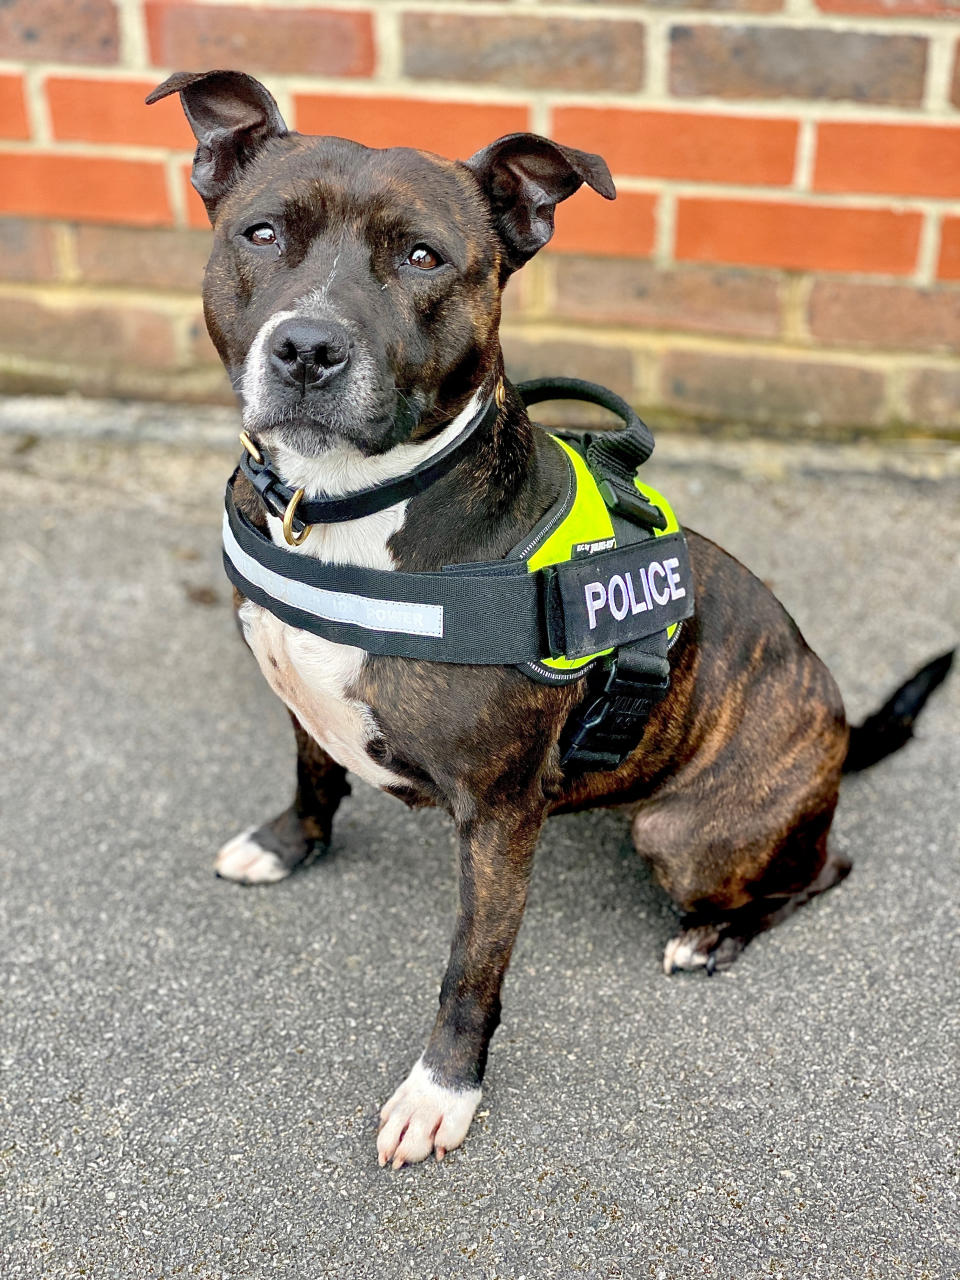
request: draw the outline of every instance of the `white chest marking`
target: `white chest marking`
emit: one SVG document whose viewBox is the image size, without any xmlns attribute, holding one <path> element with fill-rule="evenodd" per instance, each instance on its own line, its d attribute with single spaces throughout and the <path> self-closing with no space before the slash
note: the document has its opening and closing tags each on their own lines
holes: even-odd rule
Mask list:
<svg viewBox="0 0 960 1280">
<path fill-rule="evenodd" d="M 404 784 L 402 778 L 372 761 L 365 747 L 377 733 L 372 708 L 347 694 L 356 685 L 367 653 L 358 647 L 335 643 L 288 625 L 248 599 L 238 613 L 248 643 L 268 683 L 319 745 L 339 763 L 378 788 Z M 403 473 L 448 444 L 470 420 L 479 406 L 478 396 L 436 437 L 423 445 L 403 445 L 378 458 L 368 459 L 353 450 L 340 449 L 312 459 L 293 454 L 278 445 L 271 449 L 277 470 L 289 486 L 304 487 L 308 496 L 343 494 Z M 407 505 L 405 501 L 366 517 L 333 525 L 314 526 L 302 544 L 293 550 L 331 562 L 386 569 L 395 567 L 386 542 L 403 525 Z M 268 517 L 272 541 L 284 547 L 280 519 Z"/>
<path fill-rule="evenodd" d="M 372 761 L 365 747 L 376 732 L 373 714 L 367 705 L 346 695 L 358 678 L 366 654 L 361 649 L 331 642 L 292 627 L 249 600 L 241 606 L 240 619 L 249 644 L 268 683 L 313 738 L 336 761 L 378 788 L 400 783 L 402 779 Z"/>
</svg>

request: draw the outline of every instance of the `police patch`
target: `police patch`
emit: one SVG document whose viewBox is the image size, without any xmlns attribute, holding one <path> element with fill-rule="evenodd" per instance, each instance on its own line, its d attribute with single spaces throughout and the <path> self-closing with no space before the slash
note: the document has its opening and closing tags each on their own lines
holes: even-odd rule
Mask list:
<svg viewBox="0 0 960 1280">
<path fill-rule="evenodd" d="M 556 566 L 552 573 L 559 608 L 552 611 L 553 630 L 560 630 L 562 616 L 562 634 L 550 638 L 568 658 L 579 658 L 609 648 L 619 647 L 661 631 L 694 613 L 693 587 L 686 544 L 683 534 L 676 533 L 596 554 L 588 558 Z"/>
</svg>

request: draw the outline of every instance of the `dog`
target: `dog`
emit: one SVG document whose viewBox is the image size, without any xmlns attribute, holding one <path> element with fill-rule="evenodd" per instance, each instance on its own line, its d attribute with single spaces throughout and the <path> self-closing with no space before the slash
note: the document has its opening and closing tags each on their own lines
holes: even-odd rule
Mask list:
<svg viewBox="0 0 960 1280">
<path fill-rule="evenodd" d="M 585 677 L 560 684 L 539 684 L 513 666 L 461 666 L 374 654 L 294 628 L 248 598 L 237 597 L 238 622 L 265 678 L 290 712 L 297 745 L 297 787 L 291 808 L 224 845 L 214 863 L 220 876 L 246 884 L 276 882 L 327 848 L 348 771 L 413 806 L 438 805 L 452 816 L 459 838 L 459 908 L 436 1021 L 423 1053 L 381 1112 L 378 1161 L 396 1168 L 460 1146 L 479 1103 L 489 1044 L 500 1019 L 500 988 L 522 917 L 537 838 L 547 815 L 598 805 L 629 805 L 633 843 L 684 917 L 663 955 L 666 972 L 727 967 L 751 939 L 842 879 L 851 867 L 827 846 L 841 774 L 870 764 L 907 740 L 914 717 L 949 665 L 950 654 L 919 673 L 851 737 L 838 687 L 771 592 L 743 566 L 705 538 L 687 533 L 697 606 L 670 650 L 671 684 L 626 760 L 614 770 L 571 773 L 562 767 L 557 745 L 565 723 L 585 696 Z M 268 447 L 282 481 L 308 495 L 344 495 L 404 475 L 450 446 L 500 386 L 497 409 L 471 437 L 448 472 L 416 495 L 355 519 L 313 526 L 294 550 L 301 556 L 374 570 L 426 571 L 505 558 L 557 501 L 568 467 L 559 444 L 531 422 L 516 391 L 504 381 L 498 333 L 503 285 L 552 237 L 555 207 L 585 183 L 610 200 L 615 189 L 603 159 L 525 132 L 500 138 L 463 163 L 413 149 L 374 150 L 343 139 L 290 133 L 268 89 L 243 72 L 175 73 L 149 96 L 150 103 L 177 92 L 198 143 L 191 177 L 208 210 L 215 237 L 202 291 L 207 328 L 242 402 L 244 426 L 254 449 Z M 236 483 L 237 504 L 253 524 L 280 544 L 281 523 L 242 476 Z"/>
</svg>

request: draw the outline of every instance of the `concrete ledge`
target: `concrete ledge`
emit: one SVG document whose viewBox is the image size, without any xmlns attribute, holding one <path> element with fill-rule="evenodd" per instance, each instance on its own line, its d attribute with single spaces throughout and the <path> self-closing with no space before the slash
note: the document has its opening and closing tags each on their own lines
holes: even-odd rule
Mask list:
<svg viewBox="0 0 960 1280">
<path fill-rule="evenodd" d="M 781 479 L 794 474 L 888 475 L 922 481 L 960 478 L 960 444 L 916 438 L 882 442 L 870 439 L 855 443 L 791 442 L 746 434 L 733 427 L 698 436 L 685 431 L 657 430 L 656 462 L 679 467 L 719 469 L 733 474 Z M 162 402 L 100 399 L 74 396 L 0 396 L 0 434 L 39 440 L 60 437 L 132 444 L 149 442 L 173 444 L 182 449 L 209 448 L 235 452 L 240 422 L 238 410 L 220 406 L 167 404 Z"/>
</svg>

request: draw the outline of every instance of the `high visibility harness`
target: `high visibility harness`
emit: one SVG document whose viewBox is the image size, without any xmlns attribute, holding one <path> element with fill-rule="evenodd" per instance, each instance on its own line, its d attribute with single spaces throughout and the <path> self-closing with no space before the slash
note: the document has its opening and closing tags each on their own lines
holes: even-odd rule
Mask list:
<svg viewBox="0 0 960 1280">
<path fill-rule="evenodd" d="M 571 398 L 601 404 L 624 420 L 620 431 L 553 435 L 569 466 L 566 491 L 530 534 L 501 561 L 449 565 L 436 572 L 407 572 L 328 563 L 287 550 L 262 533 L 236 506 L 232 489 L 241 470 L 255 487 L 269 512 L 282 519 L 285 538 L 292 546 L 302 541 L 311 525 L 359 518 L 415 495 L 452 468 L 470 437 L 500 409 L 494 401 L 482 407 L 456 440 L 408 474 L 344 497 L 308 499 L 284 485 L 271 467 L 269 455 L 245 437 L 245 455 L 227 485 L 223 529 L 223 566 L 238 590 L 288 624 L 334 642 L 357 646 L 369 653 L 456 664 L 515 666 L 536 681 L 557 684 L 587 678 L 587 695 L 571 715 L 560 739 L 561 761 L 568 772 L 615 769 L 637 745 L 651 710 L 670 687 L 669 649 L 681 621 L 694 611 L 693 587 L 684 535 L 666 498 L 636 478 L 636 470 L 653 451 L 653 435 L 625 401 L 607 389 L 576 379 L 537 379 L 516 388 L 527 406 L 549 399 Z"/>
</svg>

